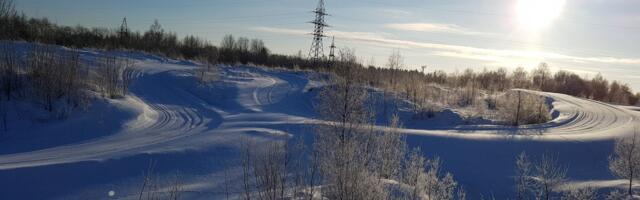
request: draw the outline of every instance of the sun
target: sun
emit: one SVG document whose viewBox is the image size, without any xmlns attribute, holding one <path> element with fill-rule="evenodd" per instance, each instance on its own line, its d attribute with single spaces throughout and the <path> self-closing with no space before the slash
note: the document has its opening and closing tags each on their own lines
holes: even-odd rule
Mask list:
<svg viewBox="0 0 640 200">
<path fill-rule="evenodd" d="M 515 0 L 517 1 L 515 10 L 517 17 L 518 24 L 521 29 L 532 31 L 539 31 L 547 27 L 556 19 L 560 16 L 565 6 L 566 0 Z"/>
</svg>

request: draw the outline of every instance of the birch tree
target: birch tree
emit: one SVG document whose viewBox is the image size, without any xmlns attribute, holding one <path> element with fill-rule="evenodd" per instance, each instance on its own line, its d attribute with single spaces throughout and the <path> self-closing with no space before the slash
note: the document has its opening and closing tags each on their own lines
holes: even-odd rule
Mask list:
<svg viewBox="0 0 640 200">
<path fill-rule="evenodd" d="M 542 156 L 541 160 L 534 166 L 535 172 L 535 188 L 537 191 L 538 199 L 542 199 L 547 200 L 552 199 L 553 192 L 554 188 L 562 184 L 566 181 L 566 176 L 567 168 L 559 165 L 557 157 L 545 152 Z"/>
<path fill-rule="evenodd" d="M 609 168 L 613 175 L 619 178 L 627 179 L 628 183 L 628 192 L 629 197 L 633 197 L 633 182 L 639 178 L 640 178 L 640 138 L 638 135 L 637 128 L 636 128 L 632 137 L 628 138 L 623 138 L 617 139 L 615 143 L 613 155 L 610 156 L 609 161 Z"/>
<path fill-rule="evenodd" d="M 516 186 L 515 185 L 516 193 L 516 200 L 524 200 L 529 199 L 529 193 L 533 184 L 532 179 L 532 172 L 533 174 L 532 164 L 525 152 L 521 152 L 517 157 L 516 164 L 516 176 L 514 177 Z"/>
</svg>

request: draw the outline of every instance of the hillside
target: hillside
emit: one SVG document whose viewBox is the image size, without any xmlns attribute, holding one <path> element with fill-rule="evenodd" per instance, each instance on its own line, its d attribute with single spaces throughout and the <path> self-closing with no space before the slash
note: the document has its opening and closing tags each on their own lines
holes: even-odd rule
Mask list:
<svg viewBox="0 0 640 200">
<path fill-rule="evenodd" d="M 0 144 L 0 199 L 106 199 L 111 192 L 114 198 L 137 199 L 144 173 L 152 162 L 160 182 L 169 182 L 178 176 L 184 187 L 182 197 L 192 199 L 223 199 L 227 193 L 240 194 L 239 182 L 242 177 L 239 158 L 241 142 L 248 139 L 256 142 L 256 148 L 264 142 L 305 138 L 306 143 L 311 143 L 313 125 L 327 123 L 318 118 L 313 106 L 319 90 L 326 85 L 325 75 L 311 72 L 270 69 L 248 66 L 219 66 L 217 80 L 201 84 L 197 77 L 198 63 L 173 60 L 135 52 L 82 50 L 81 57 L 88 60 L 93 59 L 95 55 L 106 54 L 129 58 L 134 61 L 134 80 L 127 97 L 111 100 L 97 99 L 84 111 L 73 111 L 66 120 L 36 120 L 28 105 L 14 105 L 10 111 L 9 131 L 1 135 Z M 540 155 L 545 152 L 557 154 L 563 164 L 569 165 L 569 179 L 575 183 L 590 181 L 591 185 L 607 187 L 625 184 L 614 181 L 608 170 L 607 159 L 613 148 L 613 139 L 632 133 L 633 125 L 640 122 L 640 112 L 561 94 L 526 91 L 546 96 L 552 100 L 552 121 L 542 124 L 524 126 L 517 128 L 485 123 L 465 123 L 457 113 L 449 111 L 437 113 L 435 119 L 413 120 L 409 109 L 399 108 L 402 122 L 405 126 L 400 132 L 408 135 L 406 139 L 410 147 L 420 147 L 427 156 L 439 156 L 444 162 L 444 169 L 453 173 L 473 200 L 482 196 L 494 196 L 499 199 L 511 197 L 516 156 L 524 150 L 531 155 Z M 384 123 L 379 123 L 377 128 L 385 129 Z"/>
</svg>

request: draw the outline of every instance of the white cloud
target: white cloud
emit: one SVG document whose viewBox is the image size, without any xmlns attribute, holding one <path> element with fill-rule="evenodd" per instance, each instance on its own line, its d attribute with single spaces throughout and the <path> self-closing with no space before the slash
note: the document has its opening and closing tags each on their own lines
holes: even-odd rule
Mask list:
<svg viewBox="0 0 640 200">
<path fill-rule="evenodd" d="M 427 49 L 435 51 L 434 55 L 448 57 L 453 57 L 477 60 L 502 62 L 507 61 L 521 60 L 530 61 L 538 61 L 553 60 L 577 63 L 592 62 L 614 64 L 640 64 L 640 58 L 595 57 L 588 57 L 567 55 L 553 52 L 536 51 L 503 49 L 494 49 L 455 45 L 436 43 L 419 42 L 407 40 L 393 39 L 380 33 L 360 32 L 328 31 L 327 34 L 332 35 L 341 40 L 345 40 L 354 41 L 377 46 L 393 48 L 418 49 Z M 305 30 L 280 28 L 258 27 L 255 30 L 274 33 L 292 35 L 305 35 L 309 32 Z"/>
<path fill-rule="evenodd" d="M 426 32 L 447 33 L 466 35 L 475 35 L 492 36 L 495 34 L 480 32 L 472 31 L 463 27 L 453 24 L 426 23 L 397 23 L 393 24 L 386 24 L 385 27 L 397 30 L 410 31 Z"/>
</svg>

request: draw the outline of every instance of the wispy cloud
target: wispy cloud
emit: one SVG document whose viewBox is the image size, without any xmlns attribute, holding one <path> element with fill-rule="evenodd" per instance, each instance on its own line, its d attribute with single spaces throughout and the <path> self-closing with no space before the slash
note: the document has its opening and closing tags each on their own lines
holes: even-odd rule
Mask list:
<svg viewBox="0 0 640 200">
<path fill-rule="evenodd" d="M 389 16 L 392 18 L 398 19 L 410 17 L 414 14 L 413 13 L 409 11 L 400 9 L 388 8 L 384 8 L 377 10 L 382 13 L 383 16 Z"/>
<path fill-rule="evenodd" d="M 377 33 L 365 32 L 356 32 L 330 31 L 326 34 L 333 35 L 341 40 L 354 41 L 376 46 L 397 48 L 414 49 L 425 49 L 432 50 L 432 54 L 437 56 L 452 57 L 476 60 L 489 61 L 497 61 L 532 60 L 536 61 L 553 60 L 577 63 L 592 62 L 614 64 L 640 64 L 640 58 L 597 57 L 576 56 L 557 53 L 553 52 L 504 49 L 494 49 L 436 43 L 419 42 L 415 41 L 397 39 L 393 39 L 386 35 Z M 304 35 L 309 32 L 305 30 L 278 28 L 262 27 L 252 28 L 259 31 L 281 34 L 294 35 Z"/>
<path fill-rule="evenodd" d="M 386 24 L 385 27 L 391 29 L 407 31 L 427 32 L 442 33 L 446 33 L 466 35 L 475 35 L 492 36 L 496 34 L 481 32 L 473 31 L 455 24 L 426 23 L 395 23 L 393 24 Z"/>
</svg>

